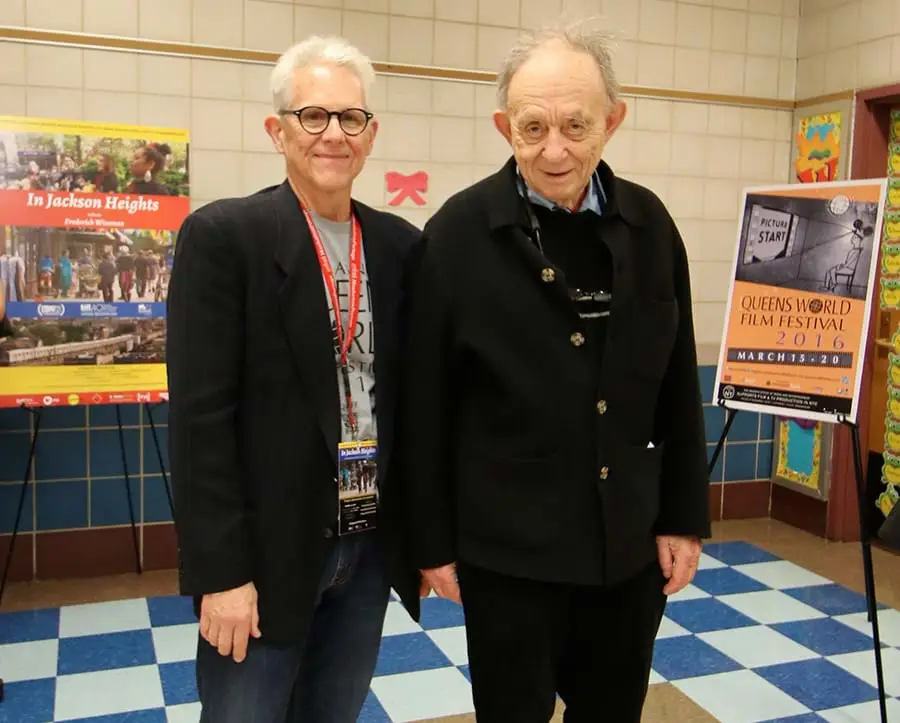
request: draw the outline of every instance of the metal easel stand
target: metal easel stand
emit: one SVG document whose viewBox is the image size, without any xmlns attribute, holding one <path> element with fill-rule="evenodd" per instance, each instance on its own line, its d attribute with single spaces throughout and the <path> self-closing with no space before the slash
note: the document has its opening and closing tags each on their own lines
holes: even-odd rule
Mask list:
<svg viewBox="0 0 900 723">
<path fill-rule="evenodd" d="M 881 723 L 888 723 L 881 647 L 877 609 L 877 603 L 870 537 L 867 525 L 865 524 L 867 503 L 859 429 L 856 423 L 849 420 L 843 415 L 839 415 L 836 422 L 851 429 L 854 463 L 854 472 L 857 495 L 863 568 L 867 609 L 867 616 L 872 628 L 873 648 L 875 659 L 877 684 Z M 723 400 L 719 400 L 719 406 L 726 410 L 726 421 L 709 463 L 709 474 L 711 475 L 721 453 L 726 439 L 735 418 L 739 410 L 727 406 Z"/>
</svg>

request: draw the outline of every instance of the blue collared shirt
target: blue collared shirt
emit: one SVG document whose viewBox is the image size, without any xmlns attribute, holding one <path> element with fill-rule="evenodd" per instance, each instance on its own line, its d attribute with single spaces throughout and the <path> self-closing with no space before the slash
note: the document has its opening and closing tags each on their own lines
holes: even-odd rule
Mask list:
<svg viewBox="0 0 900 723">
<path fill-rule="evenodd" d="M 592 176 L 590 185 L 587 193 L 578 211 L 579 213 L 583 212 L 592 211 L 599 216 L 602 216 L 602 211 L 607 201 L 607 198 L 598 174 L 595 172 Z M 570 212 L 569 210 L 544 197 L 526 184 L 528 199 L 533 203 L 537 204 L 552 210 L 559 210 Z M 520 175 L 518 167 L 515 172 Z"/>
</svg>

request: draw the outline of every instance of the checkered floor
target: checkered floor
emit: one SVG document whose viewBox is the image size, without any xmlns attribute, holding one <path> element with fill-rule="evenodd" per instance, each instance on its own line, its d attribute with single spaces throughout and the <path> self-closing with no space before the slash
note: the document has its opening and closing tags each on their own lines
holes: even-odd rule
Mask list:
<svg viewBox="0 0 900 723">
<path fill-rule="evenodd" d="M 708 544 L 694 584 L 670 600 L 657 643 L 652 683 L 670 682 L 723 723 L 766 721 L 865 723 L 879 721 L 871 636 L 863 597 L 747 543 Z M 0 615 L 0 676 L 6 680 L 6 700 L 0 704 L 1 723 L 45 723 L 51 721 L 91 721 L 107 723 L 196 723 L 199 715 L 192 660 L 196 643 L 196 626 L 185 598 L 162 597 Z M 368 703 L 359 721 L 366 723 L 412 721 L 472 712 L 462 614 L 457 606 L 432 597 L 424 602 L 422 627 L 412 622 L 397 602 L 392 602 L 385 625 L 383 647 Z M 900 611 L 882 608 L 880 616 L 887 695 L 900 697 Z M 889 719 L 900 722 L 900 700 L 889 699 Z"/>
</svg>

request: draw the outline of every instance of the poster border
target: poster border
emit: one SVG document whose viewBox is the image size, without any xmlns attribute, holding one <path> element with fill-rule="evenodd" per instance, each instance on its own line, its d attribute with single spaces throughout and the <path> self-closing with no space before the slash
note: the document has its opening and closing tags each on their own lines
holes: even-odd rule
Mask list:
<svg viewBox="0 0 900 723">
<path fill-rule="evenodd" d="M 798 409 L 790 409 L 748 402 L 720 400 L 719 392 L 722 386 L 721 377 L 728 346 L 728 333 L 734 297 L 734 292 L 747 199 L 753 193 L 763 194 L 790 191 L 795 195 L 800 191 L 807 190 L 811 192 L 843 187 L 880 186 L 876 220 L 875 239 L 880 238 L 884 220 L 888 182 L 886 177 L 869 179 L 852 179 L 806 184 L 789 183 L 748 186 L 742 190 L 730 273 L 729 290 L 726 302 L 715 381 L 712 398 L 714 405 L 728 409 L 750 411 L 773 415 L 833 423 L 848 422 L 856 424 L 864 366 L 868 353 L 868 344 L 871 309 L 875 294 L 874 286 L 880 255 L 880 246 L 873 241 L 866 295 L 864 305 L 862 333 L 856 342 L 857 360 L 850 414 L 838 415 Z"/>
</svg>

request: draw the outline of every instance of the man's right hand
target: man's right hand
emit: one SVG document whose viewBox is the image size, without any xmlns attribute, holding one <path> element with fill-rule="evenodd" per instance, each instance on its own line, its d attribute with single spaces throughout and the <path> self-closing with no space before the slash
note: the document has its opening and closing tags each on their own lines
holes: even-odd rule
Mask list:
<svg viewBox="0 0 900 723">
<path fill-rule="evenodd" d="M 461 599 L 459 587 L 456 574 L 456 565 L 451 563 L 442 567 L 424 570 L 421 571 L 424 579 L 424 584 L 430 586 L 438 596 L 455 602 L 461 605 Z"/>
<path fill-rule="evenodd" d="M 251 582 L 232 590 L 204 595 L 202 599 L 200 619 L 200 635 L 223 656 L 231 655 L 236 663 L 240 663 L 245 659 L 250 635 L 257 639 L 261 637 L 257 601 L 257 591 L 254 584 Z"/>
</svg>

